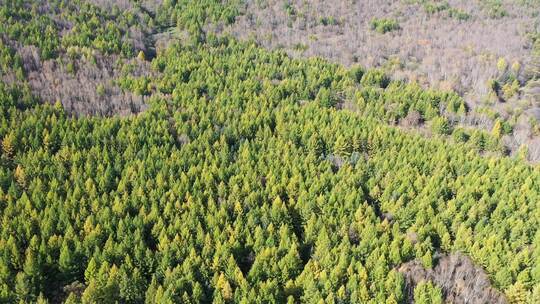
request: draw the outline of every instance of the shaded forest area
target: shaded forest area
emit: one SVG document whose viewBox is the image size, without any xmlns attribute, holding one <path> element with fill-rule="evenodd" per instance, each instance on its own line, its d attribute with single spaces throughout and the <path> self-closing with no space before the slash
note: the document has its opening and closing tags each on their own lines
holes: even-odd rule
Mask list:
<svg viewBox="0 0 540 304">
<path fill-rule="evenodd" d="M 457 92 L 424 88 L 422 83 L 401 81 L 384 66 L 368 69 L 356 64 L 348 67 L 320 58 L 291 57 L 287 50 L 268 50 L 254 40 L 240 40 L 222 33 L 242 22 L 248 7 L 266 2 L 220 1 L 44 1 L 0 1 L 0 64 L 2 81 L 0 85 L 0 302 L 79 303 L 407 303 L 480 302 L 537 304 L 540 300 L 540 168 L 528 163 L 536 154 L 524 145 L 510 158 L 506 138 L 516 135 L 513 121 L 497 117 L 489 128 L 467 128 L 467 121 L 475 121 L 475 109 Z M 378 14 L 365 25 L 377 35 L 394 35 L 406 28 L 399 18 Z M 423 1 L 407 1 L 408 5 L 465 22 L 475 17 L 459 6 L 430 6 Z M 482 8 L 494 21 L 512 17 L 494 1 L 483 1 L 491 5 Z M 340 21 L 328 16 L 318 20 L 325 26 L 336 26 Z M 292 2 L 283 2 L 283 7 L 296 15 Z M 512 71 L 501 63 L 497 70 Z"/>
</svg>

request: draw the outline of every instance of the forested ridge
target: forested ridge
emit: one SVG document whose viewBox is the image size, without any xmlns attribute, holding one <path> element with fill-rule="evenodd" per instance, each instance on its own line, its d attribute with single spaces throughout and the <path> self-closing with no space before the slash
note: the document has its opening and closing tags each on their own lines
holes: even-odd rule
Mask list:
<svg viewBox="0 0 540 304">
<path fill-rule="evenodd" d="M 502 121 L 491 132 L 455 127 L 453 120 L 469 110 L 461 97 L 455 93 L 424 89 L 417 85 L 393 80 L 380 69 L 346 68 L 319 58 L 292 59 L 283 51 L 267 51 L 254 43 L 204 31 L 204 22 L 234 22 L 237 2 L 203 1 L 165 1 L 155 13 L 147 13 L 149 28 L 164 29 L 173 24 L 191 39 L 173 39 L 152 57 L 149 48 L 113 44 L 86 43 L 72 30 L 53 47 L 45 47 L 25 36 L 4 36 L 9 23 L 0 25 L 2 81 L 0 88 L 0 302 L 15 303 L 405 303 L 444 303 L 445 299 L 468 301 L 460 294 L 455 294 L 438 280 L 417 282 L 412 286 L 404 265 L 420 265 L 428 272 L 440 272 L 445 255 L 466 255 L 491 284 L 490 294 L 507 303 L 540 303 L 540 167 L 526 162 L 526 149 L 514 157 L 505 157 L 501 137 L 509 128 Z M 61 101 L 44 102 L 33 94 L 15 41 L 54 52 L 49 56 L 63 59 L 64 43 L 76 45 L 75 54 L 105 54 L 148 63 L 149 70 L 141 75 L 126 68 L 110 85 L 145 97 L 146 111 L 121 117 L 79 116 L 67 112 Z M 419 135 L 413 126 L 425 121 L 432 136 Z M 117 38 L 129 45 L 129 35 Z M 11 7 L 1 2 L 3 12 Z"/>
</svg>

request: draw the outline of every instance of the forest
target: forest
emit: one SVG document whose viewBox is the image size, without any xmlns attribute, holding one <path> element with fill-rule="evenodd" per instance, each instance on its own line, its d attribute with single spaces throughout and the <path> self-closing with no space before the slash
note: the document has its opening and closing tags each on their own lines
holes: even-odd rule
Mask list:
<svg viewBox="0 0 540 304">
<path fill-rule="evenodd" d="M 540 82 L 540 53 L 538 43 L 540 1 L 533 0 L 400 0 L 396 1 L 362 0 L 307 1 L 299 0 L 260 0 L 244 2 L 234 23 L 228 24 L 220 23 L 207 27 L 214 32 L 229 34 L 244 40 L 252 39 L 265 48 L 285 51 L 294 58 L 318 56 L 349 67 L 360 65 L 364 67 L 384 69 L 391 78 L 419 84 L 422 88 L 457 92 L 467 103 L 469 111 L 453 124 L 465 128 L 472 128 L 490 131 L 500 121 L 508 125 L 511 130 L 502 136 L 502 140 L 510 155 L 516 155 L 523 146 L 529 147 L 529 161 L 540 162 Z M 430 127 L 419 124 L 420 129 Z"/>
<path fill-rule="evenodd" d="M 527 145 L 510 155 L 503 138 L 513 132 L 511 121 L 497 118 L 490 130 L 462 126 L 473 110 L 459 92 L 430 88 L 393 77 L 383 68 L 367 68 L 358 64 L 345 66 L 320 57 L 293 57 L 284 49 L 269 50 L 256 41 L 210 30 L 217 25 L 232 26 L 243 15 L 244 1 L 170 0 L 150 4 L 146 1 L 116 1 L 112 8 L 102 1 L 62 1 L 0 0 L 0 303 L 495 303 L 540 304 L 540 167 L 530 162 Z M 365 20 L 377 32 L 402 31 L 392 18 Z M 77 96 L 62 88 L 66 83 L 83 88 Z M 340 21 L 326 18 L 328 25 Z M 289 14 L 297 14 L 291 4 Z"/>
</svg>

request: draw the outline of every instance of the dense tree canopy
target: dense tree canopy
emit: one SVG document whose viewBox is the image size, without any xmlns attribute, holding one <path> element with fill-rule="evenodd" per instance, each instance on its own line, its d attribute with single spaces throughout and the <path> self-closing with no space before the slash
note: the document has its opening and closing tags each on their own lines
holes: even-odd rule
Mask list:
<svg viewBox="0 0 540 304">
<path fill-rule="evenodd" d="M 426 268 L 434 267 L 436 253 L 463 252 L 486 270 L 495 287 L 506 294 L 512 303 L 535 303 L 540 291 L 540 169 L 517 159 L 477 153 L 500 150 L 497 134 L 451 128 L 446 118 L 466 110 L 463 101 L 455 94 L 421 89 L 418 85 L 390 81 L 381 71 L 348 70 L 319 58 L 293 60 L 282 51 L 269 52 L 250 42 L 239 42 L 231 38 L 206 35 L 203 40 L 175 42 L 151 61 L 158 77 L 119 79 L 125 89 L 151 95 L 148 110 L 134 117 L 69 117 L 60 105 L 38 104 L 23 84 L 0 85 L 0 302 L 135 303 L 404 303 L 407 299 L 404 276 L 395 269 L 404 262 L 418 258 Z M 61 43 L 107 45 L 102 51 L 122 51 L 117 30 L 81 17 L 80 34 L 91 40 L 65 38 Z M 216 1 L 200 1 L 202 8 L 183 9 L 190 1 L 165 1 L 173 13 L 160 12 L 178 19 L 211 17 L 219 21 L 234 17 L 234 11 L 221 10 Z M 431 123 L 439 135 L 429 139 L 393 126 L 413 111 Z M 442 303 L 442 289 L 426 281 L 414 290 L 416 303 Z M 7 45 L 0 60 L 14 58 Z M 112 40 L 91 37 L 104 34 Z M 342 109 L 348 103 L 353 110 Z"/>
</svg>

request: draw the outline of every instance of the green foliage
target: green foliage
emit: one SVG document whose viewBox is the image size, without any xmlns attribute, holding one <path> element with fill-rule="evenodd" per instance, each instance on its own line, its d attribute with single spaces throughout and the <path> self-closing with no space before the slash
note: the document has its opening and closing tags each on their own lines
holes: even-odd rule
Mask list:
<svg viewBox="0 0 540 304">
<path fill-rule="evenodd" d="M 508 15 L 508 13 L 505 9 L 503 5 L 503 1 L 501 0 L 482 0 L 481 3 L 482 6 L 488 16 L 495 19 L 502 18 Z"/>
<path fill-rule="evenodd" d="M 494 125 L 491 132 L 493 133 L 491 134 L 497 138 L 499 138 L 502 136 L 503 132 L 503 125 L 501 121 L 502 120 L 497 120 Z"/>
<path fill-rule="evenodd" d="M 129 12 L 119 13 L 116 15 L 112 12 L 108 12 L 94 5 L 83 2 L 78 5 L 78 13 L 73 13 L 68 16 L 68 21 L 73 23 L 71 30 L 62 37 L 62 44 L 65 49 L 73 46 L 82 47 L 89 47 L 100 51 L 105 54 L 117 54 L 121 53 L 128 57 L 133 56 L 134 52 L 133 47 L 130 43 L 128 37 L 128 27 L 136 25 L 138 20 L 132 17 Z"/>
<path fill-rule="evenodd" d="M 399 30 L 400 28 L 398 21 L 394 19 L 386 18 L 374 18 L 370 21 L 370 25 L 371 29 L 381 34 L 383 34 L 394 31 Z"/>
<path fill-rule="evenodd" d="M 502 73 L 506 71 L 508 67 L 508 63 L 507 62 L 504 58 L 500 58 L 497 62 L 497 67 L 498 71 Z"/>
<path fill-rule="evenodd" d="M 448 11 L 449 16 L 452 18 L 463 21 L 469 20 L 471 17 L 472 16 L 468 13 L 461 10 L 457 8 L 450 8 Z"/>
<path fill-rule="evenodd" d="M 12 49 L 8 46 L 0 39 L 0 77 L 9 74 L 9 72 L 17 77 L 17 80 L 22 81 L 24 78 L 24 73 L 22 61 L 21 57 Z"/>
<path fill-rule="evenodd" d="M 0 34 L 6 35 L 11 39 L 19 41 L 24 44 L 37 46 L 41 52 L 41 56 L 46 59 L 53 58 L 57 53 L 59 45 L 58 29 L 51 18 L 42 14 L 38 14 L 36 10 L 29 10 L 26 1 L 20 0 L 16 0 L 8 2 L 0 7 Z"/>
<path fill-rule="evenodd" d="M 233 24 L 237 15 L 238 17 L 241 0 L 222 1 L 218 0 L 203 0 L 194 2 L 190 0 L 175 0 L 173 1 L 166 1 L 159 7 L 156 18 L 157 22 L 163 27 L 176 26 L 181 29 L 188 30 L 191 35 L 198 36 L 202 34 L 202 26 L 208 23 L 214 23 L 223 22 L 226 24 Z"/>
<path fill-rule="evenodd" d="M 442 135 L 446 135 L 450 134 L 452 130 L 451 129 L 450 124 L 446 118 L 444 117 L 435 117 L 431 122 L 431 130 L 436 134 Z"/>
<path fill-rule="evenodd" d="M 338 21 L 334 18 L 336 17 L 331 16 L 329 17 L 321 17 L 320 19 L 320 23 L 325 26 L 332 25 L 337 25 L 338 23 Z"/>
<path fill-rule="evenodd" d="M 502 86 L 502 93 L 505 100 L 507 100 L 515 96 L 519 93 L 520 87 L 519 81 L 517 80 L 515 80 L 510 83 L 507 83 Z"/>
<path fill-rule="evenodd" d="M 9 110 L 14 107 L 20 110 L 28 109 L 34 106 L 36 102 L 35 98 L 31 95 L 30 88 L 26 84 L 22 85 L 13 85 L 9 86 L 2 82 L 0 82 L 0 100 L 3 100 L 0 104 L 0 110 L 4 115 L 8 115 Z"/>
<path fill-rule="evenodd" d="M 368 71 L 363 79 L 362 83 L 368 85 L 362 88 L 356 93 L 361 112 L 367 116 L 385 120 L 386 121 L 397 121 L 407 117 L 408 114 L 415 111 L 419 113 L 424 120 L 429 120 L 442 115 L 442 111 L 446 111 L 450 113 L 461 115 L 465 114 L 465 104 L 462 98 L 454 93 L 435 91 L 437 90 L 425 90 L 416 84 L 406 84 L 399 82 L 390 82 L 384 91 L 379 89 L 380 81 L 371 79 L 382 79 L 377 75 L 384 75 L 377 71 L 371 73 Z M 389 80 L 383 80 L 383 85 Z M 376 87 L 370 86 L 372 82 Z"/>
<path fill-rule="evenodd" d="M 285 2 L 283 7 L 287 15 L 291 16 L 291 17 L 296 15 L 296 10 L 294 6 L 289 2 Z"/>
<path fill-rule="evenodd" d="M 350 70 L 349 74 L 350 74 L 351 79 L 356 83 L 360 83 L 366 71 L 365 70 L 365 69 L 360 66 L 353 66 Z"/>
<path fill-rule="evenodd" d="M 462 251 L 483 267 L 498 288 L 517 300 L 540 284 L 538 213 L 540 171 L 521 160 L 480 156 L 470 150 L 499 149 L 499 139 L 485 132 L 454 131 L 454 137 L 463 143 L 455 145 L 442 136 L 429 139 L 385 125 L 382 121 L 399 121 L 413 110 L 432 123 L 438 134 L 449 134 L 453 127 L 442 113 L 464 113 L 464 101 L 455 94 L 423 89 L 416 85 L 390 81 L 381 70 L 346 69 L 318 58 L 292 59 L 281 51 L 268 52 L 252 44 L 209 35 L 204 41 L 173 43 L 151 62 L 160 73 L 154 77 L 123 77 L 117 81 L 123 89 L 146 95 L 161 92 L 148 98 L 148 110 L 134 117 L 68 117 L 60 105 L 35 104 L 27 86 L 0 84 L 0 219 L 0 302 L 53 301 L 60 291 L 76 288 L 65 295 L 67 303 L 279 303 L 286 302 L 401 303 L 405 301 L 405 278 L 395 270 L 402 263 L 417 258 L 427 267 L 433 267 L 433 257 L 439 251 Z M 222 21 L 235 15 L 234 2 L 208 1 L 164 1 L 157 18 L 183 26 Z M 105 30 L 87 35 L 83 25 L 62 42 L 77 48 L 79 44 L 117 53 L 123 30 L 107 29 L 107 19 L 96 17 Z M 441 290 L 427 282 L 416 287 L 415 298 L 418 303 L 441 303 Z M 356 104 L 357 112 L 336 109 L 338 100 Z M 97 25 L 90 19 L 75 22 Z M 408 235 L 417 234 L 414 246 Z M 75 36 L 91 37 L 78 42 Z M 391 222 L 383 214 L 392 215 Z"/>
<path fill-rule="evenodd" d="M 452 134 L 452 136 L 456 142 L 467 142 L 470 136 L 463 128 L 455 128 Z"/>
<path fill-rule="evenodd" d="M 423 5 L 424 9 L 425 10 L 427 14 L 433 14 L 448 10 L 450 9 L 450 6 L 448 2 L 444 1 L 440 2 L 430 1 L 425 1 Z"/>
<path fill-rule="evenodd" d="M 499 90 L 500 92 L 501 87 L 500 83 L 496 80 L 494 79 L 490 79 L 487 84 L 491 91 L 497 94 L 498 94 Z"/>
<path fill-rule="evenodd" d="M 96 93 L 99 95 L 97 96 L 103 97 L 105 94 L 106 93 L 104 85 L 100 83 L 101 84 L 98 84 L 96 88 Z"/>
<path fill-rule="evenodd" d="M 467 13 L 463 11 L 458 8 L 453 7 L 446 1 L 422 0 L 416 2 L 423 4 L 422 5 L 425 12 L 429 15 L 437 14 L 441 13 L 445 13 L 451 18 L 464 21 L 464 20 L 468 20 L 471 16 Z"/>
<path fill-rule="evenodd" d="M 13 0 L 0 8 L 0 34 L 4 34 L 11 39 L 16 40 L 25 45 L 34 45 L 40 50 L 42 59 L 55 58 L 60 52 L 69 47 L 90 47 L 106 54 L 121 53 L 125 56 L 133 56 L 134 51 L 129 38 L 129 28 L 140 24 L 141 20 L 128 11 L 121 13 L 117 10 L 106 11 L 99 7 L 81 0 L 65 2 L 61 1 L 50 1 L 41 5 L 28 0 Z M 63 28 L 69 23 L 69 30 Z M 66 31 L 61 36 L 61 31 Z"/>
<path fill-rule="evenodd" d="M 386 88 L 389 84 L 390 83 L 390 79 L 383 70 L 379 69 L 372 69 L 363 74 L 363 75 L 360 82 L 363 86 L 373 86 L 382 88 Z"/>
<path fill-rule="evenodd" d="M 334 153 L 339 156 L 344 157 L 350 156 L 351 152 L 351 147 L 348 141 L 342 136 L 341 136 L 337 138 L 335 143 L 334 144 Z"/>
<path fill-rule="evenodd" d="M 443 304 L 444 302 L 442 297 L 442 293 L 441 289 L 435 286 L 431 282 L 421 282 L 415 287 L 414 292 L 414 302 L 420 304 Z"/>
<path fill-rule="evenodd" d="M 335 105 L 335 98 L 330 94 L 332 94 L 329 90 L 324 87 L 319 90 L 315 99 L 319 104 L 325 107 L 331 107 Z"/>
<path fill-rule="evenodd" d="M 143 76 L 145 77 L 137 77 L 128 76 L 117 79 L 117 83 L 122 89 L 134 92 L 137 95 L 142 96 L 149 95 L 152 90 L 151 82 L 149 77 Z M 100 88 L 98 85 L 98 93 L 99 95 Z M 104 86 L 100 87 L 104 90 Z"/>
</svg>

